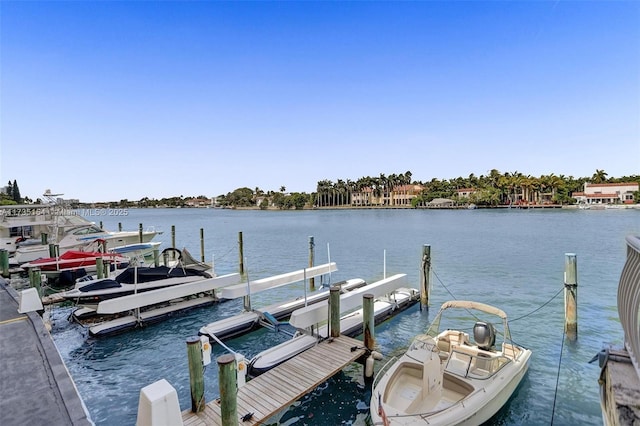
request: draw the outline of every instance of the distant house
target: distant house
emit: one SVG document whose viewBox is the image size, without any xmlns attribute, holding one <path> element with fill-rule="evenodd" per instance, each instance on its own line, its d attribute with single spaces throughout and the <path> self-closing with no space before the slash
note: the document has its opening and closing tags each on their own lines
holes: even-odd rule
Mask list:
<svg viewBox="0 0 640 426">
<path fill-rule="evenodd" d="M 426 204 L 428 208 L 448 208 L 453 207 L 455 203 L 453 200 L 444 198 L 436 198 Z"/>
<path fill-rule="evenodd" d="M 459 198 L 469 198 L 471 194 L 476 192 L 477 191 L 473 188 L 461 188 L 456 190 L 456 193 Z"/>
<path fill-rule="evenodd" d="M 210 199 L 204 198 L 192 198 L 185 201 L 185 205 L 189 207 L 204 207 L 208 206 L 212 204 Z"/>
<path fill-rule="evenodd" d="M 412 206 L 412 199 L 419 197 L 424 189 L 422 185 L 412 184 L 394 186 L 392 190 L 388 191 L 381 190 L 379 194 L 374 193 L 373 188 L 369 187 L 362 188 L 361 190 L 351 193 L 351 206 Z"/>
<path fill-rule="evenodd" d="M 600 184 L 584 183 L 584 192 L 576 192 L 572 193 L 572 197 L 576 199 L 579 204 L 618 204 L 622 203 L 627 204 L 632 204 L 635 202 L 633 193 L 639 191 L 639 184 L 636 182 L 629 182 L 627 183 L 604 183 Z"/>
</svg>

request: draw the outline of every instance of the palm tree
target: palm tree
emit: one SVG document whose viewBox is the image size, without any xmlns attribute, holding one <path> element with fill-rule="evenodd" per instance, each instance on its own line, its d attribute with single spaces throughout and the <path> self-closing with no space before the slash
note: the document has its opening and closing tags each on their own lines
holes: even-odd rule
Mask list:
<svg viewBox="0 0 640 426">
<path fill-rule="evenodd" d="M 599 170 L 597 168 L 594 174 L 591 179 L 593 184 L 594 183 L 605 183 L 607 179 L 606 179 L 608 175 L 604 170 Z"/>
</svg>

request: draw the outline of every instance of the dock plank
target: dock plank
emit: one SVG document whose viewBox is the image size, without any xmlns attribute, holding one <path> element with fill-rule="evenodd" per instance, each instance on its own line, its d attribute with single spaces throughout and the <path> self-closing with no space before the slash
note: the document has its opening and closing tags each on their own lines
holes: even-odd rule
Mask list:
<svg viewBox="0 0 640 426">
<path fill-rule="evenodd" d="M 244 425 L 257 425 L 262 424 L 280 411 L 288 409 L 291 404 L 312 391 L 331 377 L 362 356 L 365 352 L 361 341 L 345 336 L 340 336 L 336 338 L 326 340 L 248 382 L 238 390 L 237 411 L 239 422 Z M 193 413 L 189 410 L 183 412 L 182 416 L 185 426 L 218 425 L 222 424 L 220 406 L 216 400 L 206 404 L 205 410 L 201 413 Z M 239 418 L 249 413 L 253 413 L 253 417 L 248 421 L 242 422 Z M 356 350 L 350 350 L 355 346 Z"/>
</svg>

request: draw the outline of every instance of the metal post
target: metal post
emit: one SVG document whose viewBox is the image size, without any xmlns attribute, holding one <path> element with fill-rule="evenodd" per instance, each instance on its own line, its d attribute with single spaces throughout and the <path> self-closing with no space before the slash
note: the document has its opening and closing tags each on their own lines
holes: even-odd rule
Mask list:
<svg viewBox="0 0 640 426">
<path fill-rule="evenodd" d="M 204 386 L 204 369 L 200 338 L 196 336 L 192 336 L 186 339 L 189 371 L 191 394 L 191 408 L 192 412 L 199 412 L 203 411 L 205 407 Z"/>
<path fill-rule="evenodd" d="M 237 376 L 235 360 L 235 355 L 227 353 L 218 357 L 217 361 L 219 369 L 219 381 L 220 403 L 221 418 L 223 426 L 238 426 L 237 403 Z"/>
<path fill-rule="evenodd" d="M 430 280 L 431 258 L 431 249 L 430 245 L 423 245 L 422 253 L 421 270 L 420 301 L 420 305 L 421 311 L 423 307 L 428 309 L 430 293 Z"/>
<path fill-rule="evenodd" d="M 310 268 L 314 266 L 314 237 L 310 235 L 309 240 L 309 266 Z M 315 289 L 315 278 L 311 277 L 309 281 L 309 287 L 310 291 L 314 291 Z"/>
<path fill-rule="evenodd" d="M 340 286 L 331 286 L 330 291 L 329 305 L 330 315 L 330 337 L 338 337 L 340 334 Z"/>
<path fill-rule="evenodd" d="M 577 279 L 577 261 L 576 254 L 570 253 L 565 253 L 565 260 L 564 283 L 565 309 L 565 333 L 570 340 L 577 340 L 577 290 L 578 286 Z"/>
<path fill-rule="evenodd" d="M 204 262 L 205 260 L 204 241 L 204 229 L 202 228 L 200 228 L 200 245 L 201 257 L 201 261 Z"/>
</svg>

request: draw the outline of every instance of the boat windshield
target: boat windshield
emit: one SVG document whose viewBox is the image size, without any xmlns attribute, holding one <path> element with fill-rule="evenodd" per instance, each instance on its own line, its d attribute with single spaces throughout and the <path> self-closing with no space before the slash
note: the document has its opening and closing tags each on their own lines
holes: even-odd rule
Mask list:
<svg viewBox="0 0 640 426">
<path fill-rule="evenodd" d="M 105 232 L 98 227 L 94 225 L 90 225 L 92 226 L 83 227 L 73 232 L 74 235 L 84 235 L 100 233 L 101 234 Z"/>
</svg>

